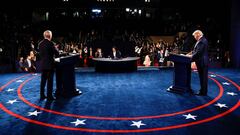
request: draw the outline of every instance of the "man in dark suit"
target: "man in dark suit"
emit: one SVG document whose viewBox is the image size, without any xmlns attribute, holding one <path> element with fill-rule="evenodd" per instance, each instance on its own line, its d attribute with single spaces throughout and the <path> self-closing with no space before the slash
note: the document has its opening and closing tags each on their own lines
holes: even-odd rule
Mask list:
<svg viewBox="0 0 240 135">
<path fill-rule="evenodd" d="M 199 91 L 200 92 L 196 95 L 204 96 L 207 95 L 208 89 L 208 42 L 206 38 L 203 35 L 202 31 L 198 30 L 194 31 L 192 35 L 193 35 L 197 42 L 196 43 L 193 50 L 192 55 L 192 61 L 196 63 L 197 68 L 199 76 L 201 88 Z"/>
<path fill-rule="evenodd" d="M 46 30 L 43 34 L 44 38 L 43 40 L 39 42 L 39 52 L 41 61 L 40 62 L 41 69 L 42 73 L 41 76 L 40 93 L 40 99 L 42 100 L 46 98 L 48 99 L 46 100 L 53 100 L 55 99 L 52 94 L 53 90 L 53 85 L 54 67 L 54 62 L 55 64 L 54 58 L 59 54 L 52 41 L 51 42 L 52 37 L 52 33 L 50 30 Z M 45 95 L 45 91 L 46 81 L 47 83 L 47 98 Z"/>
<path fill-rule="evenodd" d="M 119 50 L 118 51 L 116 47 L 112 47 L 112 51 L 110 55 L 111 58 L 114 59 L 120 59 L 121 57 L 121 52 Z"/>
</svg>

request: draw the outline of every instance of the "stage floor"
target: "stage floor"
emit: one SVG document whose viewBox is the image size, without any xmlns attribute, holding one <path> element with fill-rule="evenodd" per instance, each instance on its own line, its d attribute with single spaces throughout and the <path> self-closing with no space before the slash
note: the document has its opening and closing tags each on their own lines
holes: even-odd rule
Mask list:
<svg viewBox="0 0 240 135">
<path fill-rule="evenodd" d="M 38 135 L 46 134 L 51 135 L 56 134 L 60 135 L 79 134 L 83 135 L 110 134 L 127 134 L 131 135 L 135 134 L 146 135 L 200 135 L 204 134 L 211 135 L 215 134 L 222 135 L 235 135 L 240 134 L 240 130 L 238 126 L 240 123 L 240 70 L 232 69 L 209 69 L 208 96 L 198 96 L 188 93 L 179 94 L 167 92 L 167 88 L 172 85 L 173 72 L 173 68 L 156 68 L 152 67 L 148 68 L 140 67 L 137 71 L 128 73 L 97 73 L 91 68 L 80 68 L 76 69 L 76 85 L 83 93 L 80 95 L 69 98 L 61 98 L 54 101 L 39 100 L 40 77 L 40 73 L 33 74 L 31 73 L 16 73 L 0 74 L 0 119 L 1 123 L 0 130 L 0 135 L 17 135 L 21 134 L 28 135 Z M 197 72 L 192 72 L 191 86 L 196 94 L 199 88 L 199 81 Z"/>
</svg>

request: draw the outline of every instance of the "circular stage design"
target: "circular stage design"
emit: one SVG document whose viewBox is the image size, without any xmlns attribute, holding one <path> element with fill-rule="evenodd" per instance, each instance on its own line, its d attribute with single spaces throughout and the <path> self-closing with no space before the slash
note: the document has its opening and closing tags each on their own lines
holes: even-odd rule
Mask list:
<svg viewBox="0 0 240 135">
<path fill-rule="evenodd" d="M 2 86 L 0 88 L 0 92 L 2 95 L 4 91 L 13 91 L 15 90 L 8 86 L 11 86 L 11 84 L 18 84 L 17 93 L 17 97 L 13 100 L 9 100 L 6 102 L 1 101 L 0 107 L 3 111 L 12 116 L 27 122 L 43 126 L 59 129 L 67 130 L 88 132 L 115 133 L 122 133 L 149 132 L 174 129 L 186 127 L 200 124 L 212 121 L 219 118 L 223 117 L 237 109 L 240 105 L 240 101 L 239 98 L 233 98 L 239 96 L 240 87 L 238 84 L 226 77 L 210 72 L 209 73 L 209 79 L 213 81 L 218 88 L 218 95 L 213 99 L 206 103 L 199 106 L 176 112 L 156 115 L 141 116 L 117 117 L 102 117 L 98 116 L 82 115 L 71 113 L 66 113 L 63 111 L 57 111 L 52 109 L 48 109 L 48 107 L 43 107 L 37 104 L 31 102 L 23 96 L 22 91 L 25 85 L 35 78 L 39 77 L 39 74 L 26 74 L 22 76 L 14 78 Z M 56 115 L 60 119 L 63 117 L 68 117 L 72 119 L 66 124 L 48 123 L 48 121 L 41 121 L 41 119 L 34 119 L 44 113 L 48 113 L 52 115 Z M 15 110 L 10 110 L 9 104 L 12 105 L 16 104 L 18 102 L 22 102 L 35 110 L 26 114 L 20 114 Z M 203 117 L 197 115 L 199 111 L 210 108 L 222 110 L 219 113 Z M 172 119 L 180 119 L 178 123 L 164 126 L 160 126 L 156 123 L 160 123 L 162 118 L 165 120 L 169 118 Z M 105 126 L 97 128 L 91 128 L 91 126 L 87 126 L 100 122 L 105 124 L 107 128 L 104 129 Z M 228 98 L 235 104 L 228 105 L 220 102 L 224 98 Z M 231 91 L 226 90 L 227 86 L 236 87 Z M 121 127 L 129 124 L 129 129 L 121 129 Z M 150 124 L 154 125 L 150 128 L 146 125 L 152 125 Z M 48 102 L 47 100 L 42 102 Z M 221 82 L 218 80 L 223 80 Z M 115 127 L 111 128 L 108 127 Z"/>
</svg>

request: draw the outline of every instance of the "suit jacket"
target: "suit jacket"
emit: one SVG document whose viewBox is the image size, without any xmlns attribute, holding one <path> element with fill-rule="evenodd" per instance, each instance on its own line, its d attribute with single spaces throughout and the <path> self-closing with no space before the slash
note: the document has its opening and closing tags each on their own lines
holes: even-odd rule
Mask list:
<svg viewBox="0 0 240 135">
<path fill-rule="evenodd" d="M 193 48 L 192 61 L 194 61 L 197 63 L 195 64 L 200 64 L 200 66 L 207 66 L 208 64 L 208 42 L 206 38 L 205 37 L 201 37 L 197 42 L 195 45 L 194 50 Z"/>
<path fill-rule="evenodd" d="M 111 52 L 110 57 L 113 59 L 117 59 L 121 58 L 121 52 L 120 51 L 116 51 L 116 56 L 115 58 L 113 52 Z"/>
<path fill-rule="evenodd" d="M 41 62 L 40 60 L 40 65 L 42 70 L 50 70 L 54 68 L 55 59 L 54 61 L 55 56 L 57 57 L 59 54 L 57 50 L 54 46 L 53 42 L 50 41 L 46 39 L 43 39 L 39 44 L 39 51 Z"/>
</svg>

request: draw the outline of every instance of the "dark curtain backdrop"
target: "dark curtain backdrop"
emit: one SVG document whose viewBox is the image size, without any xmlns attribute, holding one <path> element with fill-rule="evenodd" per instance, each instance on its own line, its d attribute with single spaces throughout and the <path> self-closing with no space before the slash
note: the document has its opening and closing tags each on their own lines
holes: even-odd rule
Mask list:
<svg viewBox="0 0 240 135">
<path fill-rule="evenodd" d="M 231 17 L 231 38 L 230 43 L 231 41 L 231 46 L 230 50 L 232 55 L 231 55 L 233 62 L 234 67 L 239 68 L 240 66 L 240 1 L 238 0 L 232 0 Z"/>
</svg>

